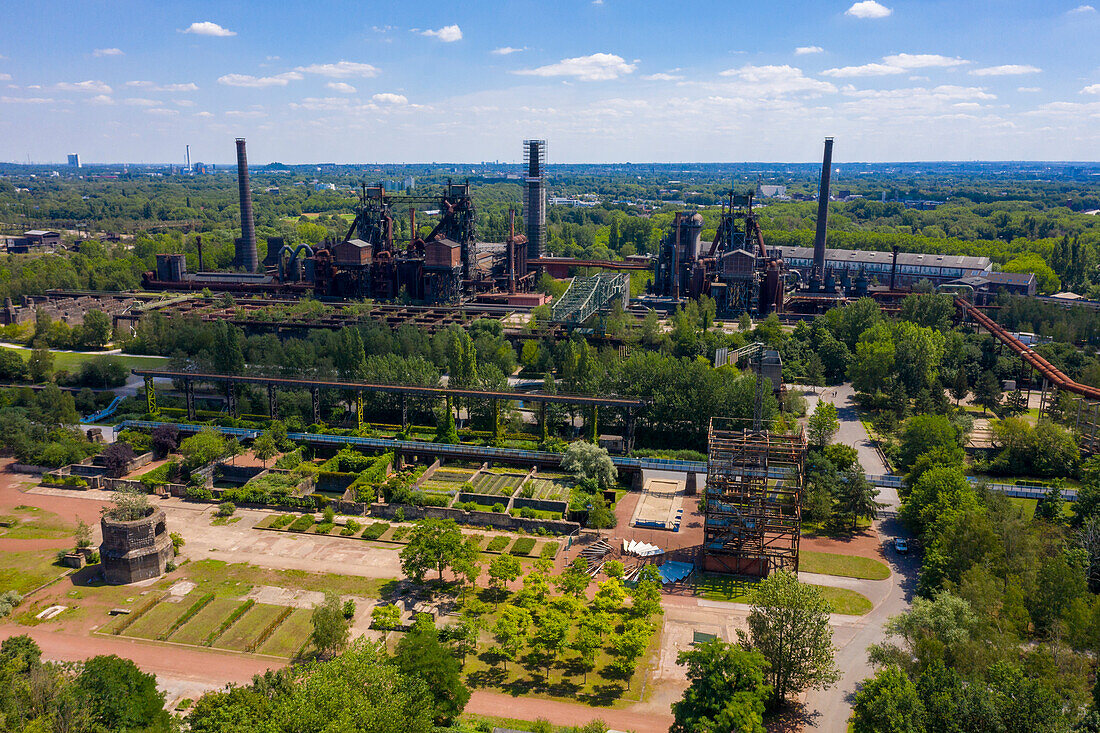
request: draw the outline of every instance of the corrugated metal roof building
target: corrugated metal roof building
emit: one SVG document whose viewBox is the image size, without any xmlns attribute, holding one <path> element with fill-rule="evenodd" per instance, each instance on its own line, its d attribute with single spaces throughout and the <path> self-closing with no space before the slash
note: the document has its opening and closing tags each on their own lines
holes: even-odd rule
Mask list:
<svg viewBox="0 0 1100 733">
<path fill-rule="evenodd" d="M 911 285 L 925 278 L 937 285 L 965 277 L 984 274 L 991 271 L 992 261 L 986 257 L 913 253 L 900 252 L 898 256 L 897 285 Z M 861 269 L 870 277 L 877 278 L 880 283 L 888 283 L 893 261 L 893 253 L 888 251 L 848 250 L 827 248 L 825 253 L 826 267 L 838 272 L 848 269 L 853 275 Z M 776 247 L 790 269 L 797 270 L 807 278 L 813 265 L 813 247 L 780 246 Z"/>
</svg>

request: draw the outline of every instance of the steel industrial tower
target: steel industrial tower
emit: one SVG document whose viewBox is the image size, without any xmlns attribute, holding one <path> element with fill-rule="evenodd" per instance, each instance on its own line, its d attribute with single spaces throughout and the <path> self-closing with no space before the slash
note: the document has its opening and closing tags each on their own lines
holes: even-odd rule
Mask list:
<svg viewBox="0 0 1100 733">
<path fill-rule="evenodd" d="M 546 196 L 542 175 L 542 170 L 546 155 L 546 140 L 524 140 L 524 161 L 528 169 L 528 174 L 524 191 L 524 208 L 527 242 L 527 258 L 532 259 L 541 257 L 545 251 Z"/>
</svg>

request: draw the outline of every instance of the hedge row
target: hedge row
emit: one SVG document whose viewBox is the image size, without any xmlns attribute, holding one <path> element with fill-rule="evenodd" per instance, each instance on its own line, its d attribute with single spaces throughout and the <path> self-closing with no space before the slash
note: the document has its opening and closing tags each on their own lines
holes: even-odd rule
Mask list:
<svg viewBox="0 0 1100 733">
<path fill-rule="evenodd" d="M 295 609 L 289 606 L 283 608 L 276 618 L 272 620 L 256 639 L 247 646 L 246 651 L 252 653 L 262 646 L 274 633 L 278 628 Z"/>
<path fill-rule="evenodd" d="M 219 627 L 208 636 L 202 643 L 203 646 L 210 646 L 250 609 L 257 603 L 254 599 L 248 599 L 234 610 L 222 623 Z"/>
<path fill-rule="evenodd" d="M 144 604 L 134 611 L 130 613 L 120 626 L 112 633 L 115 635 L 119 635 L 153 607 L 161 600 L 161 596 L 156 596 L 151 598 Z"/>
<path fill-rule="evenodd" d="M 215 598 L 214 593 L 208 593 L 203 596 L 193 603 L 189 609 L 166 630 L 157 635 L 157 640 L 162 641 L 168 640 L 172 634 L 190 620 Z"/>
</svg>

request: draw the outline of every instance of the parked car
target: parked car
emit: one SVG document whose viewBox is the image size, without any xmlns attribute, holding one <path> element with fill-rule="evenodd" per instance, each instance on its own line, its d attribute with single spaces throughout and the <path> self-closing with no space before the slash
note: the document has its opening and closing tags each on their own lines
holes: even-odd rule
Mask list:
<svg viewBox="0 0 1100 733">
<path fill-rule="evenodd" d="M 907 554 L 909 551 L 909 543 L 907 539 L 903 538 L 895 538 L 893 543 L 896 552 L 900 554 Z"/>
</svg>

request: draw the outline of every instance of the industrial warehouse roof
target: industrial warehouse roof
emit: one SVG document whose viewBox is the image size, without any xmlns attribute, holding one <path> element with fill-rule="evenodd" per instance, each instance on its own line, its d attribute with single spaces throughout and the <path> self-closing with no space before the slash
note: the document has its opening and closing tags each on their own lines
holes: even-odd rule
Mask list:
<svg viewBox="0 0 1100 733">
<path fill-rule="evenodd" d="M 1022 286 L 1026 286 L 1036 279 L 1035 273 L 1027 272 L 1023 273 L 1005 272 L 990 272 L 983 275 L 984 279 L 989 282 L 995 284 L 1008 284 Z"/>
<path fill-rule="evenodd" d="M 984 257 L 911 253 L 900 252 L 898 256 L 898 264 L 908 266 L 925 266 L 958 268 L 972 270 L 987 270 L 992 264 L 990 258 Z M 891 264 L 893 259 L 892 252 L 884 251 L 846 250 L 826 248 L 826 260 L 838 262 Z M 813 259 L 813 247 L 778 246 L 784 259 L 798 258 L 803 259 Z"/>
</svg>

